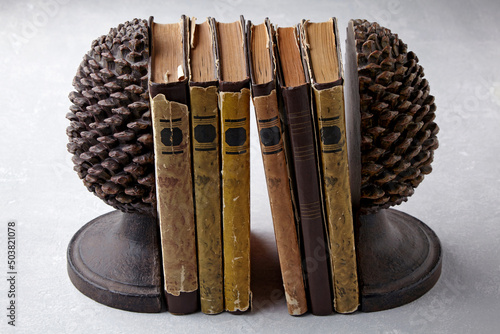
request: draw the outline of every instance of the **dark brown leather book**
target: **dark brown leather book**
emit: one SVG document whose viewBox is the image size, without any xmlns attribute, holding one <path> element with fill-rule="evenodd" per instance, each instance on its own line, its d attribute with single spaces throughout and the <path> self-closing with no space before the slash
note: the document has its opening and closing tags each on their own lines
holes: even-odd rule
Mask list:
<svg viewBox="0 0 500 334">
<path fill-rule="evenodd" d="M 314 98 L 314 117 L 317 123 L 317 136 L 319 143 L 324 200 L 329 240 L 330 255 L 334 292 L 334 309 L 340 313 L 350 313 L 357 310 L 359 303 L 359 297 L 353 220 L 349 176 L 344 105 L 343 77 L 339 46 L 336 20 L 333 18 L 325 22 L 315 23 L 307 21 L 301 21 L 301 43 L 303 54 L 311 81 Z"/>
<path fill-rule="evenodd" d="M 222 199 L 224 266 L 224 285 L 225 307 L 228 312 L 243 312 L 249 310 L 251 303 L 250 278 L 250 147 L 249 143 L 250 103 L 250 93 L 248 68 L 246 52 L 245 26 L 243 16 L 239 21 L 228 23 L 214 22 L 218 45 L 219 95 L 219 104 L 221 115 Z"/>
<path fill-rule="evenodd" d="M 220 118 L 218 106 L 218 78 L 216 65 L 215 40 L 213 20 L 208 19 L 198 24 L 193 18 L 191 27 L 190 78 L 189 85 L 190 95 L 193 169 L 198 257 L 198 263 L 200 294 L 200 303 L 202 312 L 208 314 L 215 314 L 224 311 L 223 259 L 222 239 L 220 161 L 220 135 L 219 126 Z"/>
<path fill-rule="evenodd" d="M 153 128 L 154 141 L 157 207 L 160 231 L 164 280 L 164 287 L 168 310 L 174 314 L 192 313 L 198 310 L 198 281 L 192 180 L 191 165 L 189 119 L 188 70 L 187 65 L 189 22 L 184 15 L 179 23 L 171 24 L 156 24 L 151 16 L 149 23 L 151 53 L 149 75 L 149 88 Z"/>
<path fill-rule="evenodd" d="M 333 302 L 330 280 L 329 258 L 327 248 L 325 224 L 322 209 L 322 200 L 315 143 L 314 128 L 311 111 L 310 85 L 303 66 L 299 45 L 297 28 L 277 28 L 277 43 L 279 56 L 280 70 L 279 81 L 284 103 L 284 112 L 287 124 L 287 130 L 292 156 L 289 160 L 293 163 L 296 198 L 298 204 L 303 252 L 303 264 L 305 268 L 309 301 L 311 313 L 318 315 L 327 315 L 333 312 Z"/>
<path fill-rule="evenodd" d="M 289 176 L 283 143 L 283 136 L 277 96 L 274 45 L 274 30 L 267 18 L 264 23 L 255 26 L 249 21 L 247 27 L 249 66 L 251 78 L 252 96 L 258 128 L 261 149 L 269 197 L 280 264 L 288 311 L 292 315 L 301 315 L 307 311 L 307 301 L 303 277 L 300 249 L 297 236 L 295 215 L 293 206 L 289 181 Z"/>
</svg>

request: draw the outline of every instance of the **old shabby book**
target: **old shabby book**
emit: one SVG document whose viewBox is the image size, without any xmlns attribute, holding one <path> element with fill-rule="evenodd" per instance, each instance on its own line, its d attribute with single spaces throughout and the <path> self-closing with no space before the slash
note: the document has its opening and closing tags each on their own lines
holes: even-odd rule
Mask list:
<svg viewBox="0 0 500 334">
<path fill-rule="evenodd" d="M 290 160 L 293 165 L 296 196 L 299 212 L 303 251 L 303 260 L 306 273 L 307 285 L 311 313 L 318 315 L 324 315 L 333 313 L 333 305 L 331 293 L 329 261 L 326 239 L 326 234 L 322 208 L 322 201 L 315 145 L 314 127 L 311 112 L 310 88 L 303 65 L 299 45 L 297 28 L 293 27 L 277 29 L 277 43 L 279 55 L 280 71 L 280 83 L 284 104 L 284 111 L 292 156 Z"/>
<path fill-rule="evenodd" d="M 179 23 L 169 24 L 156 24 L 151 16 L 149 24 L 151 52 L 149 88 L 153 127 L 156 182 L 157 206 L 160 229 L 164 279 L 164 286 L 168 309 L 171 313 L 180 314 L 196 312 L 198 303 L 198 287 L 195 230 L 190 149 L 187 71 L 188 19 L 183 16 Z"/>
<path fill-rule="evenodd" d="M 314 23 L 302 20 L 301 27 L 303 55 L 309 72 L 314 98 L 314 112 L 317 124 L 318 138 L 320 145 L 322 180 L 328 230 L 331 266 L 334 292 L 334 307 L 337 312 L 344 313 L 350 313 L 357 310 L 359 303 L 359 297 L 352 209 L 350 190 L 346 136 L 342 69 L 336 21 L 333 17 L 328 22 Z"/>
<path fill-rule="evenodd" d="M 297 236 L 295 215 L 291 195 L 289 176 L 283 144 L 283 136 L 276 87 L 276 78 L 274 44 L 274 30 L 267 18 L 264 24 L 254 25 L 249 21 L 247 26 L 249 66 L 251 76 L 252 94 L 259 134 L 260 143 L 275 233 L 285 294 L 289 313 L 293 315 L 301 315 L 307 311 L 307 300 L 303 278 L 300 249 Z"/>
<path fill-rule="evenodd" d="M 218 59 L 219 69 L 219 105 L 221 116 L 222 196 L 223 234 L 224 256 L 224 284 L 225 306 L 226 310 L 232 312 L 240 312 L 248 310 L 251 304 L 250 277 L 250 150 L 249 142 L 250 102 L 249 77 L 246 50 L 245 28 L 243 16 L 239 21 L 228 23 L 215 22 L 219 55 Z"/>
<path fill-rule="evenodd" d="M 191 23 L 190 79 L 189 83 L 191 114 L 193 175 L 194 185 L 199 278 L 201 311 L 207 314 L 215 314 L 224 311 L 222 251 L 221 189 L 220 178 L 220 147 L 218 96 L 218 78 L 216 64 L 216 47 L 213 20 L 209 19 L 197 25 L 194 18 Z"/>
</svg>

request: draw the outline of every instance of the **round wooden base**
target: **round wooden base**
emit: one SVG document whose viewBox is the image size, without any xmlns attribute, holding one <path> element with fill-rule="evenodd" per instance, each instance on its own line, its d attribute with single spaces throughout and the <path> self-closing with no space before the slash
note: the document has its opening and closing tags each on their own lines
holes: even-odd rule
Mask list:
<svg viewBox="0 0 500 334">
<path fill-rule="evenodd" d="M 93 220 L 81 228 L 74 236 L 69 244 L 67 257 L 69 277 L 77 289 L 90 298 L 105 305 L 124 310 L 151 313 L 166 310 L 162 290 L 159 239 L 156 222 L 153 218 L 142 215 L 123 213 L 119 211 L 112 211 Z M 357 228 L 357 250 L 361 300 L 360 310 L 366 312 L 380 311 L 400 306 L 419 298 L 434 286 L 441 273 L 442 254 L 439 240 L 433 231 L 419 220 L 405 213 L 392 209 L 387 209 L 371 215 L 361 216 Z"/>
<path fill-rule="evenodd" d="M 85 295 L 98 302 L 116 308 L 129 311 L 153 313 L 162 311 L 164 307 L 162 292 L 161 271 L 161 263 L 158 228 L 155 219 L 144 215 L 123 213 L 119 211 L 114 211 L 94 219 L 84 226 L 77 232 L 69 243 L 67 256 L 69 277 L 76 288 Z"/>
<path fill-rule="evenodd" d="M 431 289 L 437 281 L 441 273 L 442 253 L 439 239 L 429 227 L 419 220 L 405 213 L 392 209 L 386 209 L 374 214 L 361 216 L 357 229 L 357 248 L 360 284 L 361 304 L 360 310 L 366 312 L 378 311 L 397 307 L 415 300 Z"/>
</svg>

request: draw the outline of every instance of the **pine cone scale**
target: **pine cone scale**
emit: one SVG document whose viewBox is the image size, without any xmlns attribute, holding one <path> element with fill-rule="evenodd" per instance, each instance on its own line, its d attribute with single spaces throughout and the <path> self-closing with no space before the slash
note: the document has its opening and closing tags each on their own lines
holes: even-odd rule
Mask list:
<svg viewBox="0 0 500 334">
<path fill-rule="evenodd" d="M 364 20 L 354 20 L 357 55 L 361 117 L 361 149 L 362 153 L 361 198 L 362 213 L 372 213 L 384 208 L 401 203 L 414 193 L 414 189 L 432 169 L 430 165 L 433 159 L 433 152 L 438 145 L 436 134 L 440 130 L 434 122 L 436 108 L 433 96 L 429 94 L 429 86 L 417 57 L 412 51 L 408 52 L 406 45 L 390 30 Z"/>
<path fill-rule="evenodd" d="M 135 19 L 111 29 L 108 34 L 93 41 L 89 52 L 85 55 L 77 71 L 73 84 L 75 91 L 69 94 L 69 99 L 73 104 L 67 117 L 70 121 L 67 133 L 69 138 L 68 151 L 73 154 L 74 168 L 89 190 L 112 206 L 125 212 L 136 212 L 154 215 L 154 169 L 152 165 L 152 133 L 147 84 L 149 46 L 147 21 Z"/>
</svg>

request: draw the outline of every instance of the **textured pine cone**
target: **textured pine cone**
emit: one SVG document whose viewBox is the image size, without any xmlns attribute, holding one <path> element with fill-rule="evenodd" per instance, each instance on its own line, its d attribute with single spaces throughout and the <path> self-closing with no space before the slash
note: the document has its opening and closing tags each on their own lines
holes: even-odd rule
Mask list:
<svg viewBox="0 0 500 334">
<path fill-rule="evenodd" d="M 401 203 L 414 193 L 414 189 L 421 183 L 425 175 L 432 171 L 433 152 L 438 146 L 437 134 L 440 128 L 434 122 L 436 109 L 433 96 L 429 94 L 429 85 L 424 76 L 423 68 L 419 65 L 417 56 L 412 52 L 407 52 L 407 45 L 388 29 L 364 20 L 355 20 L 354 25 L 357 53 L 361 116 L 361 144 L 362 164 L 361 207 L 362 213 L 374 213 L 380 209 Z"/>
<path fill-rule="evenodd" d="M 152 128 L 148 94 L 148 65 L 149 53 L 148 26 L 147 21 L 135 19 L 111 29 L 108 34 L 92 42 L 91 49 L 85 56 L 78 69 L 73 84 L 75 90 L 68 95 L 73 104 L 67 117 L 71 122 L 66 132 L 69 137 L 68 151 L 73 154 L 74 169 L 90 191 L 113 207 L 125 212 L 135 212 L 154 215 L 155 200 Z"/>
</svg>

